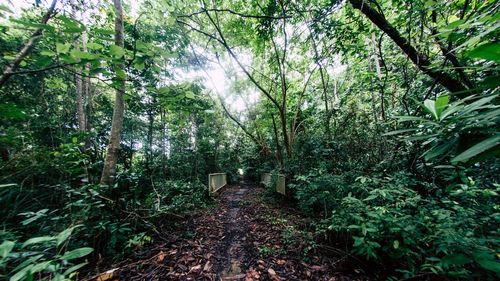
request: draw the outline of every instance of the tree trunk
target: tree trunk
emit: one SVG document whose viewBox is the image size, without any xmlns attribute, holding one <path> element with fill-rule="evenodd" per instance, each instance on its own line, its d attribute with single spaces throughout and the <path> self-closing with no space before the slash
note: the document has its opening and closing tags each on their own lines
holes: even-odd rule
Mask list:
<svg viewBox="0 0 500 281">
<path fill-rule="evenodd" d="M 348 0 L 354 8 L 359 10 L 375 25 L 389 36 L 393 41 L 412 61 L 420 70 L 433 79 L 452 93 L 456 93 L 460 97 L 466 96 L 468 89 L 457 79 L 456 79 L 444 71 L 434 70 L 428 57 L 417 50 L 406 38 L 402 37 L 398 30 L 390 24 L 382 14 L 371 7 L 369 1 L 361 0 Z"/>
<path fill-rule="evenodd" d="M 372 33 L 371 39 L 373 54 L 373 58 L 375 63 L 375 67 L 378 80 L 378 82 L 380 93 L 380 107 L 382 120 L 386 120 L 385 107 L 384 86 L 382 82 L 382 76 L 380 63 L 378 54 L 377 53 L 377 45 L 376 40 L 375 33 Z"/>
<path fill-rule="evenodd" d="M 12 62 L 8 63 L 6 67 L 0 77 L 0 87 L 1 89 L 6 82 L 14 73 L 17 68 L 21 62 L 31 51 L 35 44 L 41 36 L 43 32 L 43 28 L 38 28 L 31 36 L 16 56 Z M 40 23 L 45 25 L 53 15 L 57 1 L 58 0 L 53 0 L 48 10 L 43 17 Z"/>
<path fill-rule="evenodd" d="M 117 78 L 119 81 L 119 85 L 116 90 L 115 95 L 115 103 L 113 112 L 111 132 L 110 134 L 106 157 L 101 177 L 100 184 L 110 186 L 112 185 L 116 171 L 116 166 L 120 147 L 121 131 L 123 126 L 124 112 L 124 100 L 123 96 L 125 92 L 125 79 L 117 74 Z M 123 21 L 123 13 L 121 0 L 114 0 L 114 4 L 116 16 L 115 21 L 115 45 L 124 48 Z M 124 64 L 121 63 L 117 66 L 119 70 L 124 71 Z"/>
<path fill-rule="evenodd" d="M 272 119 L 273 129 L 275 137 L 276 151 L 276 157 L 280 166 L 280 169 L 283 169 L 284 166 L 283 157 L 280 144 L 279 141 L 279 135 L 275 120 L 274 114 L 271 114 Z"/>
<path fill-rule="evenodd" d="M 152 176 L 153 151 L 153 141 L 154 119 L 154 111 L 152 107 L 153 106 L 152 101 L 150 105 L 151 107 L 147 110 L 148 120 L 147 140 L 146 145 L 146 170 L 148 174 L 148 176 Z"/>
<path fill-rule="evenodd" d="M 162 108 L 160 108 L 160 113 L 162 130 L 161 137 L 161 145 L 162 155 L 161 159 L 162 165 L 162 172 L 161 174 L 163 179 L 165 179 L 166 175 L 166 133 L 165 114 L 165 110 Z"/>
<path fill-rule="evenodd" d="M 75 81 L 76 103 L 76 114 L 79 132 L 86 132 L 86 120 L 85 101 L 84 78 L 81 70 L 77 67 L 75 70 Z M 77 12 L 80 8 L 75 4 L 74 0 L 70 0 L 71 10 L 71 16 L 74 20 L 78 20 Z M 87 44 L 83 41 L 87 38 L 83 36 L 82 37 L 81 43 L 83 51 L 86 51 L 84 47 Z M 80 43 L 78 40 L 73 43 L 75 49 L 80 50 Z"/>
<path fill-rule="evenodd" d="M 325 132 L 329 143 L 331 140 L 330 116 L 330 112 L 328 102 L 328 84 L 325 77 L 325 76 L 329 74 L 324 72 L 323 66 L 320 60 L 321 60 L 316 42 L 313 35 L 311 34 L 310 38 L 312 44 L 315 57 L 315 64 L 318 66 L 321 80 L 321 83 L 323 90 L 322 96 L 324 101 L 325 111 Z M 312 33 L 312 31 L 309 27 L 309 31 Z"/>
</svg>

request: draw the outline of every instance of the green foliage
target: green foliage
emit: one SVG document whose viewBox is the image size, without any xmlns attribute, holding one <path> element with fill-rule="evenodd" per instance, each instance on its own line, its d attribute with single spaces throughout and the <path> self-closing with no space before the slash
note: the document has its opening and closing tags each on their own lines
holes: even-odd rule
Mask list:
<svg viewBox="0 0 500 281">
<path fill-rule="evenodd" d="M 343 191 L 342 184 L 343 186 L 345 180 L 344 177 L 332 175 L 323 170 L 311 170 L 307 175 L 297 175 L 294 180 L 294 183 L 290 184 L 289 188 L 293 190 L 300 209 L 311 215 L 316 216 L 321 213 L 326 216 L 340 203 L 338 199 L 342 197 Z"/>
<path fill-rule="evenodd" d="M 492 277 L 497 273 L 498 262 L 495 257 L 499 240 L 495 226 L 499 219 L 495 211 L 498 206 L 499 186 L 483 187 L 471 182 L 456 185 L 453 190 L 439 192 L 434 196 L 425 195 L 438 187 L 428 183 L 416 181 L 410 174 L 396 173 L 389 176 L 358 177 L 355 181 L 332 181 L 332 187 L 339 183 L 344 187 L 339 190 L 332 189 L 337 195 L 329 202 L 334 210 L 318 226 L 321 231 L 348 234 L 352 239 L 352 248 L 353 252 L 370 260 L 381 262 L 391 262 L 401 269 L 396 274 L 406 278 L 427 272 L 442 275 L 467 277 L 473 272 Z M 299 196 L 298 200 L 306 200 Z M 304 190 L 310 189 L 305 185 Z M 295 188 L 301 188 L 300 184 Z"/>
<path fill-rule="evenodd" d="M 75 229 L 82 225 L 77 225 L 66 229 L 56 235 L 31 238 L 22 243 L 6 240 L 0 245 L 0 276 L 11 281 L 40 279 L 43 278 L 49 278 L 52 280 L 71 280 L 77 275 L 76 271 L 86 265 L 88 262 L 78 263 L 78 261 L 83 261 L 82 258 L 90 254 L 93 250 L 92 248 L 84 247 L 69 250 L 67 246 L 70 237 Z"/>
<path fill-rule="evenodd" d="M 155 211 L 161 214 L 163 212 L 178 214 L 182 214 L 197 209 L 206 207 L 209 200 L 208 187 L 200 182 L 189 182 L 178 180 L 169 180 L 155 183 L 155 192 L 150 194 L 146 201 Z"/>
<path fill-rule="evenodd" d="M 477 98 L 471 96 L 448 104 L 449 96 L 441 96 L 435 101 L 427 99 L 424 103 L 424 107 L 431 115 L 432 119 L 408 116 L 403 116 L 398 118 L 400 122 L 417 122 L 417 127 L 410 129 L 388 133 L 388 135 L 410 132 L 414 133 L 405 139 L 409 141 L 422 141 L 427 150 L 423 155 L 426 161 L 438 162 L 444 158 L 448 159 L 453 164 L 457 164 L 469 162 L 473 160 L 484 160 L 490 157 L 497 155 L 500 141 L 497 124 L 500 119 L 500 111 L 494 102 L 499 95 L 491 95 L 483 97 Z"/>
</svg>

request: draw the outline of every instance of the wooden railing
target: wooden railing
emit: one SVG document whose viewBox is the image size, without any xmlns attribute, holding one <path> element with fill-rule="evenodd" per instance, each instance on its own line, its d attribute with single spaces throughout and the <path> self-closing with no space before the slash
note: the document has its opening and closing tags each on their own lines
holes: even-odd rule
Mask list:
<svg viewBox="0 0 500 281">
<path fill-rule="evenodd" d="M 278 174 L 277 176 L 275 189 L 276 191 L 277 192 L 281 194 L 286 195 L 286 188 L 285 179 L 285 175 L 282 174 Z M 267 186 L 270 186 L 271 184 L 271 180 L 272 176 L 271 173 L 263 173 L 261 177 L 261 183 Z"/>
<path fill-rule="evenodd" d="M 209 191 L 210 193 L 214 193 L 216 192 L 226 185 L 227 185 L 227 174 L 225 173 L 212 173 L 214 174 L 209 174 L 208 179 L 208 183 Z"/>
</svg>

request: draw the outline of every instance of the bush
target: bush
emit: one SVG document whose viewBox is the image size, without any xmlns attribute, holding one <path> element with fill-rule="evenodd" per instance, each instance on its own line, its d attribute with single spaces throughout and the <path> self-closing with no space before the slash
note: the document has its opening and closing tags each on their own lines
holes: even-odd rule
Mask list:
<svg viewBox="0 0 500 281">
<path fill-rule="evenodd" d="M 154 192 L 150 194 L 146 202 L 151 207 L 158 212 L 167 211 L 165 212 L 184 213 L 197 209 L 206 207 L 209 199 L 208 187 L 198 181 L 192 182 L 188 182 L 180 180 L 168 180 L 155 184 Z"/>
<path fill-rule="evenodd" d="M 324 217 L 329 214 L 340 202 L 340 198 L 342 198 L 343 188 L 345 181 L 345 177 L 326 173 L 324 170 L 317 169 L 311 171 L 306 175 L 299 175 L 294 178 L 294 183 L 289 184 L 289 188 L 293 190 L 294 196 L 298 203 L 299 208 L 308 214 L 317 214 L 322 213 Z"/>
<path fill-rule="evenodd" d="M 393 264 L 400 269 L 392 273 L 406 278 L 421 274 L 436 274 L 454 277 L 479 276 L 492 278 L 500 273 L 500 264 L 495 257 L 499 250 L 498 246 L 500 241 L 497 228 L 500 218 L 498 211 L 498 193 L 500 189 L 498 185 L 487 188 L 478 186 L 472 181 L 456 185 L 450 191 L 438 190 L 431 195 L 423 190 L 437 189 L 433 184 L 418 182 L 408 174 L 396 173 L 390 176 L 358 177 L 354 182 L 341 182 L 341 176 L 323 175 L 311 180 L 308 176 L 296 178 L 309 183 L 302 186 L 296 185 L 298 202 L 303 208 L 310 209 L 321 203 L 333 210 L 328 218 L 323 220 L 317 227 L 322 231 L 330 231 L 347 234 L 352 238 L 352 251 L 370 260 Z M 318 193 L 331 194 L 329 201 L 316 199 L 311 195 Z M 341 197 L 337 196 L 347 192 L 347 196 Z"/>
<path fill-rule="evenodd" d="M 10 276 L 10 281 L 27 280 L 34 280 L 35 276 L 39 280 L 43 279 L 58 280 L 69 280 L 77 274 L 76 271 L 86 265 L 86 262 L 78 263 L 77 261 L 91 253 L 94 249 L 87 247 L 83 247 L 71 250 L 68 249 L 69 239 L 77 225 L 66 229 L 55 235 L 30 238 L 22 244 L 7 240 L 0 244 L 0 277 L 3 278 Z"/>
</svg>

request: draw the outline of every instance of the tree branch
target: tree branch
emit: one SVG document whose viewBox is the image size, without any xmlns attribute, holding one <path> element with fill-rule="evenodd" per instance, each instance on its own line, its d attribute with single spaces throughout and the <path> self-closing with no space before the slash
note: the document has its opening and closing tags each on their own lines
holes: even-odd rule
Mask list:
<svg viewBox="0 0 500 281">
<path fill-rule="evenodd" d="M 436 81 L 452 93 L 458 94 L 461 97 L 467 94 L 468 90 L 461 82 L 445 72 L 433 69 L 428 57 L 418 51 L 406 38 L 402 37 L 398 30 L 389 23 L 383 15 L 371 7 L 372 6 L 364 1 L 366 0 L 348 0 L 354 8 L 360 10 L 370 21 L 389 36 L 393 41 L 412 61 L 420 70 Z"/>
<path fill-rule="evenodd" d="M 0 87 L 1 89 L 6 82 L 13 74 L 13 73 L 17 68 L 21 62 L 31 51 L 35 44 L 41 36 L 43 32 L 43 28 L 38 28 L 31 36 L 16 56 L 13 61 L 9 63 L 5 69 L 0 77 Z M 40 23 L 45 25 L 53 16 L 57 0 L 53 0 L 49 8 L 43 17 Z"/>
</svg>

